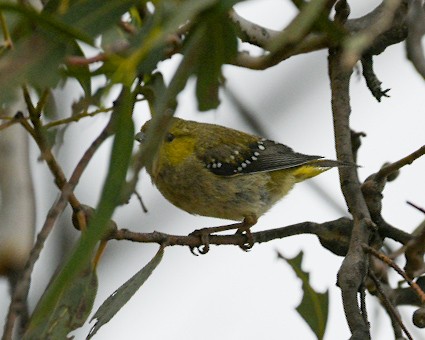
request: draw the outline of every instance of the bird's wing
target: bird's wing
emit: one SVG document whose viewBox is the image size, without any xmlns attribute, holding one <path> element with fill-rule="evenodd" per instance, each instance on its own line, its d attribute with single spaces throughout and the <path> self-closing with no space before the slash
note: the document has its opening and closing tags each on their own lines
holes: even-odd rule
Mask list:
<svg viewBox="0 0 425 340">
<path fill-rule="evenodd" d="M 320 156 L 306 155 L 295 152 L 290 148 L 282 144 L 277 143 L 273 141 L 263 139 L 259 139 L 244 147 L 236 144 L 232 145 L 218 145 L 205 151 L 202 160 L 210 171 L 217 175 L 224 176 L 231 176 L 241 174 L 264 172 L 292 168 L 323 158 Z"/>
</svg>

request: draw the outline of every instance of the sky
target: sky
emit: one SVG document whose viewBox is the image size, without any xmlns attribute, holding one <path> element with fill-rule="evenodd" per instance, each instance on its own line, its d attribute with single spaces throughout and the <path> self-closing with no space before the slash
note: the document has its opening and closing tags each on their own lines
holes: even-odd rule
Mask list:
<svg viewBox="0 0 425 340">
<path fill-rule="evenodd" d="M 344 316 L 339 288 L 334 284 L 342 259 L 324 249 L 314 236 L 296 236 L 255 246 L 249 253 L 234 246 L 212 246 L 209 253 L 203 256 L 194 256 L 185 247 L 170 247 L 166 249 L 162 263 L 126 306 L 107 324 L 100 329 L 95 339 L 204 339 L 315 339 L 314 335 L 295 309 L 301 300 L 301 283 L 287 263 L 277 259 L 276 250 L 291 258 L 303 250 L 304 254 L 303 270 L 309 271 L 313 288 L 322 292 L 329 290 L 330 306 L 326 340 L 348 338 L 350 334 Z M 260 119 L 267 137 L 283 143 L 302 153 L 322 155 L 331 159 L 335 157 L 326 50 L 290 59 L 265 71 L 252 71 L 230 66 L 224 67 L 227 87 Z M 405 58 L 404 44 L 397 44 L 375 59 L 375 69 L 385 88 L 391 88 L 390 97 L 378 103 L 367 90 L 364 80 L 356 72 L 351 79 L 352 129 L 366 133 L 358 158 L 360 176 L 362 180 L 379 169 L 384 162 L 398 160 L 424 145 L 424 82 Z M 287 197 L 277 204 L 252 227 L 255 232 L 305 221 L 323 222 L 348 215 L 340 189 L 337 170 L 331 170 L 311 180 L 314 186 L 306 182 L 298 184 Z M 167 202 L 152 184 L 147 174 L 143 171 L 138 188 L 149 211 L 146 215 L 135 198 L 115 212 L 114 219 L 119 227 L 141 232 L 160 231 L 173 234 L 186 235 L 196 229 L 225 224 L 229 221 L 189 215 Z M 388 222 L 408 232 L 412 231 L 423 219 L 423 215 L 406 204 L 406 199 L 424 207 L 424 158 L 405 168 L 396 181 L 388 184 L 384 192 L 383 215 Z M 93 311 L 97 309 L 104 300 L 154 256 L 158 247 L 114 240 L 109 245 L 98 269 L 100 286 Z M 230 101 L 222 94 L 222 103 L 217 110 L 201 113 L 197 112 L 192 81 L 180 97 L 176 117 L 214 123 L 246 131 L 251 131 Z M 295 13 L 288 1 L 250 1 L 236 8 L 239 13 L 252 21 L 273 29 L 282 29 Z M 107 120 L 107 116 L 98 116 L 71 126 L 65 134 L 65 142 L 72 141 L 72 150 L 60 150 L 60 158 L 69 173 Z M 76 190 L 77 197 L 84 197 L 84 203 L 96 206 L 107 167 L 110 140 L 93 159 Z M 46 272 L 46 264 L 55 264 L 55 241 L 62 237 L 56 230 L 36 269 L 34 282 L 39 283 L 31 289 L 32 301 L 37 301 L 54 268 Z M 33 171 L 41 179 L 35 188 L 42 199 L 38 203 L 38 226 L 42 224 L 45 214 L 56 197 L 54 192 L 44 192 L 45 186 L 51 186 L 51 178 L 42 164 L 37 163 Z M 390 338 L 392 334 L 388 319 L 373 297 L 367 296 L 372 338 Z M 404 307 L 401 311 L 403 319 L 415 338 L 425 337 L 425 331 L 415 330 L 410 321 L 413 309 Z M 142 102 L 135 108 L 134 119 L 138 128 L 149 118 L 149 112 Z M 369 1 L 357 1 L 352 9 L 352 17 L 360 16 L 373 8 Z M 175 57 L 160 66 L 167 80 L 179 59 Z M 93 324 L 86 324 L 83 328 L 73 333 L 77 339 L 84 339 Z M 7 298 L 6 284 L 2 281 L 0 285 L 0 300 Z M 315 189 L 317 185 L 332 198 L 324 198 Z M 390 275 L 394 285 L 401 279 L 395 275 Z M 6 311 L 1 310 L 0 328 Z M 71 84 L 66 89 L 71 91 L 76 87 Z M 63 100 L 73 100 L 62 93 Z"/>
</svg>

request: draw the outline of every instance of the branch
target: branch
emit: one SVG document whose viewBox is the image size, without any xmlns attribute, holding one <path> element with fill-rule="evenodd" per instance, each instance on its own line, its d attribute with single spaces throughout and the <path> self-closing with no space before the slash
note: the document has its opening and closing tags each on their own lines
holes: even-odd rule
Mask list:
<svg viewBox="0 0 425 340">
<path fill-rule="evenodd" d="M 301 234 L 312 234 L 316 235 L 320 238 L 329 241 L 333 238 L 335 242 L 341 240 L 340 231 L 351 227 L 351 221 L 345 218 L 335 220 L 320 224 L 312 222 L 304 222 L 280 228 L 270 229 L 258 232 L 252 233 L 254 243 L 264 243 L 273 240 Z M 143 233 L 138 233 L 125 229 L 119 229 L 109 234 L 108 239 L 123 240 L 144 243 L 156 243 L 161 245 L 174 246 L 187 246 L 192 248 L 196 248 L 203 245 L 200 237 L 195 235 L 182 236 L 166 234 L 161 232 Z M 242 234 L 222 235 L 214 235 L 209 235 L 209 243 L 217 245 L 234 245 L 241 246 L 246 243 L 246 236 Z"/>
<path fill-rule="evenodd" d="M 396 263 L 387 256 L 386 255 L 379 252 L 373 248 L 367 245 L 363 244 L 362 246 L 365 251 L 374 256 L 380 260 L 393 268 L 399 275 L 403 277 L 413 290 L 415 293 L 420 299 L 422 304 L 425 303 L 425 294 L 421 287 L 408 276 Z"/>
<path fill-rule="evenodd" d="M 376 175 L 376 180 L 380 180 L 386 178 L 403 167 L 411 164 L 416 160 L 421 157 L 425 154 L 425 145 L 424 145 L 409 155 L 393 163 L 385 165 L 385 166 L 381 168 L 379 172 Z"/>
<path fill-rule="evenodd" d="M 386 164 L 376 173 L 369 176 L 361 186 L 362 192 L 374 223 L 379 227 L 379 231 L 381 235 L 393 228 L 389 224 L 385 222 L 381 215 L 382 205 L 382 193 L 388 180 L 403 167 L 410 164 L 417 159 L 425 154 L 425 146 L 423 146 L 406 157 L 392 163 Z M 410 237 L 410 242 L 412 242 L 412 237 Z"/>
<path fill-rule="evenodd" d="M 52 206 L 47 215 L 43 226 L 31 251 L 23 272 L 16 285 L 16 288 L 11 298 L 3 336 L 4 340 L 11 338 L 13 331 L 16 316 L 20 314 L 20 306 L 27 300 L 31 279 L 32 272 L 35 264 L 38 259 L 46 241 L 57 219 L 65 208 L 70 196 L 78 183 L 82 174 L 95 153 L 106 138 L 110 136 L 111 132 L 111 120 L 104 129 L 85 152 L 75 168 L 68 182 L 63 185 L 60 197 Z M 78 221 L 79 228 L 85 224 L 85 217 L 81 209 L 74 213 Z"/>
<path fill-rule="evenodd" d="M 375 286 L 378 293 L 379 298 L 381 302 L 391 319 L 396 339 L 400 339 L 402 335 L 400 329 L 401 328 L 407 336 L 409 340 L 413 340 L 412 336 L 411 336 L 406 327 L 403 323 L 399 314 L 397 310 L 394 306 L 393 303 L 386 292 L 388 290 L 388 286 L 386 290 L 382 287 L 381 283 L 374 273 L 370 271 L 368 275 L 373 281 Z"/>
<path fill-rule="evenodd" d="M 246 19 L 241 16 L 233 9 L 229 13 L 229 17 L 233 22 L 237 31 L 239 37 L 243 42 L 247 42 L 251 44 L 265 49 L 272 39 L 276 38 L 281 32 L 276 30 L 269 29 L 254 23 Z"/>
<path fill-rule="evenodd" d="M 346 44 L 348 49 L 345 55 L 347 65 L 353 65 L 363 55 L 371 56 L 380 54 L 389 46 L 400 42 L 406 39 L 408 30 L 406 25 L 407 7 L 407 0 L 385 0 L 372 11 L 361 18 L 346 20 L 342 27 L 347 32 L 347 36 L 352 36 Z M 258 70 L 263 70 L 273 66 L 293 56 L 332 47 L 334 43 L 326 33 L 312 31 L 302 38 L 297 40 L 296 44 L 289 44 L 288 48 L 282 45 L 278 54 L 253 57 L 246 53 L 239 53 L 232 65 Z M 284 34 L 285 30 L 278 32 L 256 24 L 244 19 L 234 11 L 229 16 L 234 22 L 241 40 L 257 46 L 268 52 L 278 36 Z"/>
<path fill-rule="evenodd" d="M 425 33 L 425 15 L 423 6 L 421 0 L 412 0 L 410 6 L 407 17 L 407 23 L 409 31 L 409 34 L 406 40 L 406 50 L 408 59 L 410 60 L 420 75 L 425 79 L 425 58 L 422 45 L 422 38 Z"/>
<path fill-rule="evenodd" d="M 368 262 L 362 248 L 362 244 L 368 244 L 374 226 L 371 220 L 367 206 L 362 194 L 355 167 L 344 167 L 339 169 L 341 188 L 350 212 L 354 218 L 354 223 L 348 253 L 343 262 L 338 274 L 338 284 L 341 289 L 344 309 L 349 327 L 352 334 L 352 339 L 366 339 L 370 338 L 368 323 L 364 320 L 361 308 L 358 303 L 357 294 L 362 285 L 368 270 Z M 329 75 L 331 83 L 332 103 L 336 149 L 338 160 L 345 162 L 352 163 L 354 159 L 351 142 L 351 131 L 349 125 L 350 108 L 349 85 L 351 70 L 346 70 L 341 63 L 341 52 L 331 48 L 329 55 Z"/>
<path fill-rule="evenodd" d="M 34 107 L 31 101 L 28 90 L 24 86 L 23 93 L 24 97 L 33 127 L 24 119 L 20 120 L 22 126 L 30 133 L 40 150 L 42 159 L 43 158 L 48 166 L 50 171 L 54 177 L 55 184 L 61 191 L 67 180 L 62 169 L 53 154 L 45 133 L 44 128 L 41 122 L 40 117 L 44 104 L 47 99 L 47 91 L 44 93 L 46 94 L 44 98 L 42 97 L 36 107 Z M 79 209 L 80 203 L 72 192 L 69 196 L 69 201 L 73 209 Z"/>
<path fill-rule="evenodd" d="M 376 9 L 367 16 L 363 17 L 372 17 L 373 12 L 373 21 L 368 20 L 367 25 L 363 24 L 361 29 L 356 28 L 356 34 L 349 38 L 344 43 L 344 50 L 341 59 L 343 65 L 348 68 L 352 68 L 367 50 L 371 51 L 371 47 L 380 53 L 371 53 L 374 54 L 380 54 L 391 42 L 391 40 L 384 44 L 383 48 L 377 48 L 380 43 L 378 37 L 382 40 L 384 34 L 398 26 L 399 22 L 393 19 L 401 17 L 401 4 L 405 1 L 401 0 L 384 0 Z M 407 4 L 405 7 L 404 16 L 407 14 Z"/>
</svg>

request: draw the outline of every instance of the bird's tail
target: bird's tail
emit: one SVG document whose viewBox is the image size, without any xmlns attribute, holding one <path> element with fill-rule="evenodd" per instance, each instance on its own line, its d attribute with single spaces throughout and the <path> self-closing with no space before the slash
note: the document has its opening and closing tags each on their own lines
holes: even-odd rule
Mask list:
<svg viewBox="0 0 425 340">
<path fill-rule="evenodd" d="M 336 160 L 321 159 L 317 159 L 312 161 L 307 164 L 308 165 L 315 167 L 327 168 L 338 167 L 359 167 L 355 164 L 350 162 L 344 162 Z"/>
<path fill-rule="evenodd" d="M 343 162 L 335 160 L 321 159 L 311 161 L 306 164 L 296 168 L 293 174 L 295 176 L 297 183 L 316 176 L 334 167 L 357 167 L 357 165 L 353 163 L 347 162 Z"/>
</svg>

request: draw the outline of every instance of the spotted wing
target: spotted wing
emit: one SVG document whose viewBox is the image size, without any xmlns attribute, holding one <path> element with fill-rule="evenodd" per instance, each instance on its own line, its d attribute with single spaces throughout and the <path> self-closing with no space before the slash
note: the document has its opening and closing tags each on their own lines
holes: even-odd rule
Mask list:
<svg viewBox="0 0 425 340">
<path fill-rule="evenodd" d="M 294 152 L 291 148 L 273 141 L 263 139 L 254 142 L 243 148 L 237 145 L 227 146 L 220 145 L 208 150 L 205 154 L 204 161 L 208 169 L 216 175 L 225 176 L 229 176 L 246 173 L 256 173 L 291 168 L 305 164 L 311 161 L 317 160 L 323 158 L 320 156 L 312 156 Z"/>
</svg>

